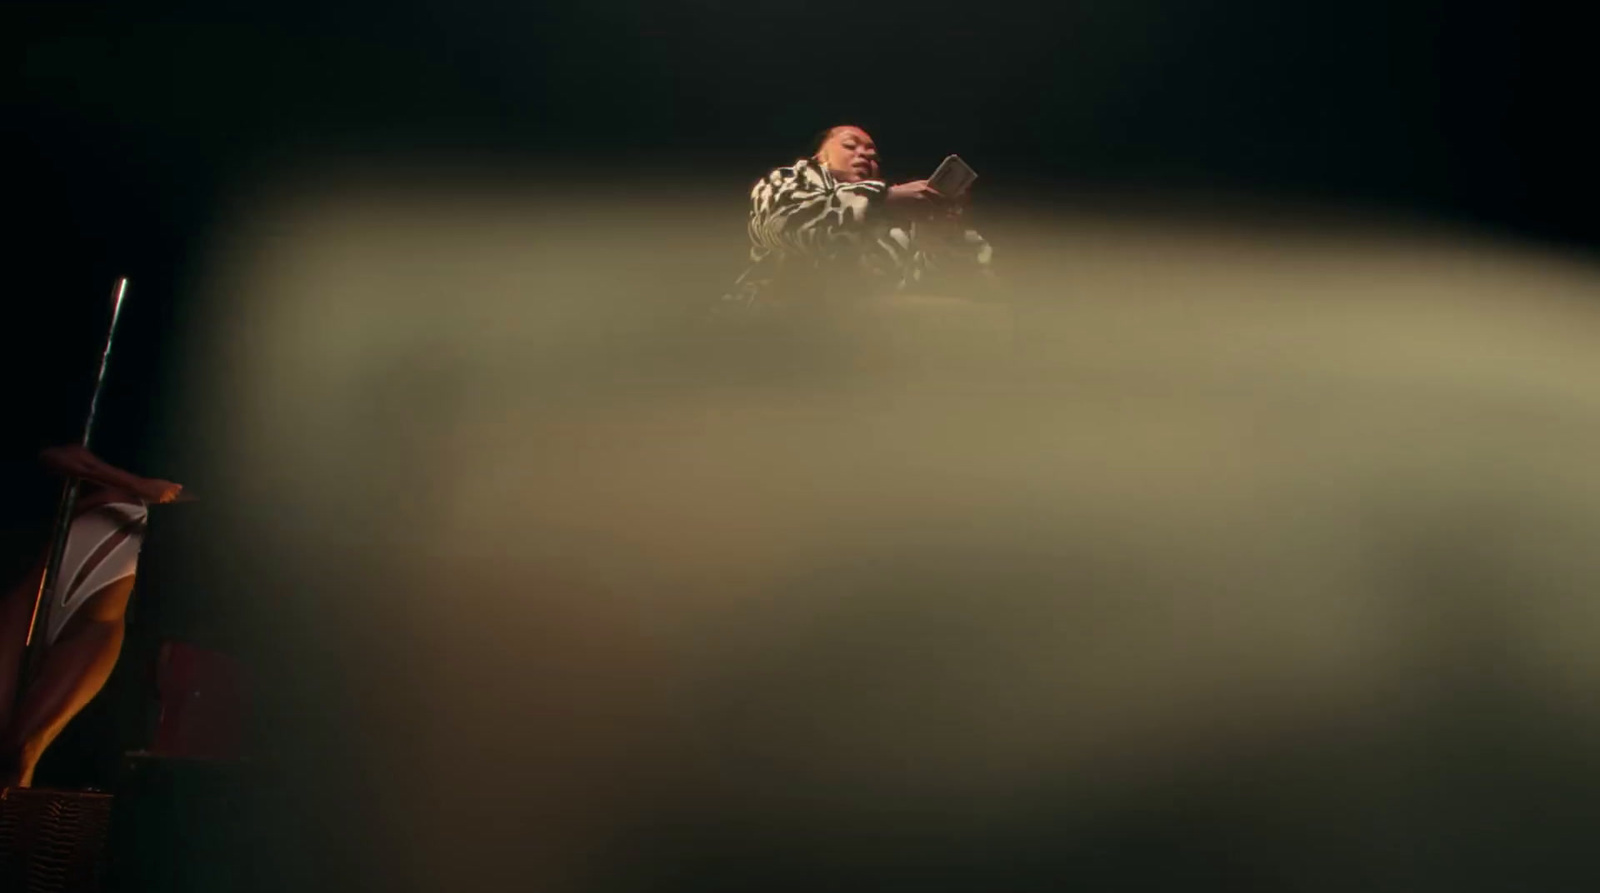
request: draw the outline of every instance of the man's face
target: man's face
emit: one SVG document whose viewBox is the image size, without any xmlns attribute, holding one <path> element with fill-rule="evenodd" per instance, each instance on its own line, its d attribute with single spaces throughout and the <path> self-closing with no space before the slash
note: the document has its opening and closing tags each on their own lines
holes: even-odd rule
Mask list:
<svg viewBox="0 0 1600 893">
<path fill-rule="evenodd" d="M 831 170 L 837 179 L 848 182 L 880 178 L 876 144 L 868 133 L 856 126 L 842 126 L 835 129 L 824 142 L 816 158 Z"/>
</svg>

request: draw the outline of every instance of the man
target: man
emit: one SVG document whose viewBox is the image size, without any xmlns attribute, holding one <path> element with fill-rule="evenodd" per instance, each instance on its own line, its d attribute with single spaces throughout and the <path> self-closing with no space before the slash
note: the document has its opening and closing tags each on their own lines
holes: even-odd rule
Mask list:
<svg viewBox="0 0 1600 893">
<path fill-rule="evenodd" d="M 724 301 L 751 310 L 823 306 L 896 291 L 971 289 L 989 280 L 990 245 L 963 220 L 964 205 L 919 180 L 892 185 L 881 179 L 877 146 L 871 135 L 856 125 L 840 125 L 825 131 L 813 146 L 812 155 L 771 172 L 752 187 L 749 226 L 751 264 Z"/>
</svg>

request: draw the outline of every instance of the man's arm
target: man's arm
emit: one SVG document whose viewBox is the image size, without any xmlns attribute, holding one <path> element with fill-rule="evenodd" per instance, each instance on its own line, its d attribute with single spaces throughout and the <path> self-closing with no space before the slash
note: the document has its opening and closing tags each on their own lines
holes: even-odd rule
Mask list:
<svg viewBox="0 0 1600 893">
<path fill-rule="evenodd" d="M 58 473 L 135 495 L 147 502 L 164 504 L 176 501 L 181 494 L 182 486 L 165 480 L 142 478 L 109 465 L 82 446 L 69 445 L 47 448 L 41 452 L 40 458 L 45 465 Z"/>
</svg>

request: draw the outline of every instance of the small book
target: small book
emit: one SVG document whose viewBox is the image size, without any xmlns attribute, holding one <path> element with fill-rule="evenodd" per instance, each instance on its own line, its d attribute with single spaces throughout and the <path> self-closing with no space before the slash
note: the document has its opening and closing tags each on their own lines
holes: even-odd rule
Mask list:
<svg viewBox="0 0 1600 893">
<path fill-rule="evenodd" d="M 954 198 L 965 192 L 977 177 L 977 173 L 957 155 L 951 154 L 944 159 L 928 181 L 928 185 L 943 195 Z"/>
</svg>

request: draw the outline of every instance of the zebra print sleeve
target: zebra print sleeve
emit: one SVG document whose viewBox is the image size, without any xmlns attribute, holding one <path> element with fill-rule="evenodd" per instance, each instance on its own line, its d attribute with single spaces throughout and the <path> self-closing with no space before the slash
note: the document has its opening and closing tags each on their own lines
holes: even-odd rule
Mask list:
<svg viewBox="0 0 1600 893">
<path fill-rule="evenodd" d="M 777 169 L 755 184 L 751 193 L 752 208 L 748 230 L 756 259 L 772 252 L 809 257 L 814 260 L 832 259 L 842 251 L 860 247 L 866 230 L 887 195 L 888 185 L 878 180 L 839 184 L 815 162 L 803 160 L 791 166 Z"/>
</svg>

